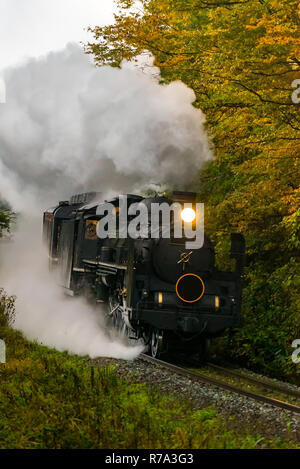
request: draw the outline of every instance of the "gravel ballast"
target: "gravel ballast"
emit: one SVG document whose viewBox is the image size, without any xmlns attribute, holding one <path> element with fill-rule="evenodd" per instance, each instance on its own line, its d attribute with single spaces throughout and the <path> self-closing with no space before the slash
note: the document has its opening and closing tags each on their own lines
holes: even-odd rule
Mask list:
<svg viewBox="0 0 300 469">
<path fill-rule="evenodd" d="M 300 441 L 300 415 L 286 410 L 279 409 L 267 404 L 261 403 L 249 398 L 227 391 L 223 390 L 211 385 L 196 382 L 188 378 L 179 375 L 163 367 L 137 359 L 129 361 L 106 358 L 98 358 L 90 362 L 101 367 L 116 365 L 115 372 L 122 377 L 128 379 L 151 386 L 151 390 L 166 394 L 171 394 L 176 396 L 177 398 L 190 400 L 195 409 L 200 409 L 205 407 L 212 406 L 228 420 L 230 417 L 230 425 L 236 428 L 243 428 L 248 427 L 264 437 L 271 438 L 287 438 Z"/>
</svg>

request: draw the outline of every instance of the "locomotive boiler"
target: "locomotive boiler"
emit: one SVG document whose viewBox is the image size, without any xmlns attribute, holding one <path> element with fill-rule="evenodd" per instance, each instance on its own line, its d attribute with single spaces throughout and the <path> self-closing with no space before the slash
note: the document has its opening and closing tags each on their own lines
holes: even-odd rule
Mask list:
<svg viewBox="0 0 300 469">
<path fill-rule="evenodd" d="M 180 351 L 191 354 L 197 354 L 201 360 L 205 359 L 210 338 L 222 335 L 225 330 L 240 327 L 242 323 L 241 310 L 242 288 L 242 278 L 245 255 L 245 241 L 240 233 L 231 234 L 231 257 L 235 259 L 235 271 L 221 271 L 216 268 L 214 248 L 208 236 L 204 235 L 204 241 L 201 248 L 186 248 L 186 238 L 175 238 L 171 229 L 169 237 L 162 236 L 162 219 L 154 238 L 145 234 L 135 238 L 123 235 L 117 221 L 120 217 L 120 196 L 104 202 L 100 193 L 87 193 L 74 196 L 68 201 L 60 202 L 57 206 L 45 211 L 43 221 L 43 235 L 48 251 L 50 268 L 57 271 L 61 285 L 69 295 L 84 295 L 99 307 L 99 314 L 105 314 L 107 325 L 112 327 L 133 343 L 142 342 L 153 357 L 158 357 L 167 352 Z M 176 192 L 170 197 L 145 197 L 127 194 L 127 224 L 131 221 L 130 208 L 134 205 L 144 204 L 148 209 L 154 203 L 171 205 L 174 201 L 184 209 L 185 204 L 189 203 L 189 215 L 195 216 L 195 193 Z M 114 233 L 108 232 L 106 237 L 99 236 L 98 226 L 104 215 L 101 209 L 108 201 L 112 206 L 117 228 Z M 185 220 L 182 212 L 182 223 L 193 223 L 192 219 Z M 151 232 L 151 216 L 147 223 Z"/>
</svg>

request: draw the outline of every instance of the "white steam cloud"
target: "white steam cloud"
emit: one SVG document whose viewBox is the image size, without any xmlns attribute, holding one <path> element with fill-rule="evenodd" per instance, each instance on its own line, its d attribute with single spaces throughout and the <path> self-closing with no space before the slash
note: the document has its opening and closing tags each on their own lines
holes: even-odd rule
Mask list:
<svg viewBox="0 0 300 469">
<path fill-rule="evenodd" d="M 17 296 L 17 314 L 15 327 L 23 331 L 27 337 L 58 349 L 93 357 L 102 355 L 115 357 L 132 358 L 140 352 L 140 347 L 130 348 L 117 341 L 111 341 L 104 333 L 99 314 L 83 301 L 65 298 L 47 271 L 45 254 L 40 247 L 42 210 L 80 191 L 114 192 L 119 193 L 138 191 L 151 183 L 167 185 L 182 189 L 192 182 L 202 164 L 212 158 L 208 140 L 203 127 L 204 117 L 201 111 L 193 107 L 194 93 L 180 82 L 162 86 L 152 77 L 125 66 L 122 70 L 105 67 L 96 69 L 78 46 L 70 44 L 64 51 L 52 53 L 42 59 L 32 60 L 20 67 L 5 71 L 6 103 L 0 106 L 0 198 L 4 199 L 28 221 L 21 224 L 12 247 L 1 249 L 0 284 Z"/>
<path fill-rule="evenodd" d="M 202 164 L 212 157 L 203 125 L 204 119 L 202 112 L 191 105 L 195 98 L 194 92 L 179 81 L 166 86 L 159 85 L 152 77 L 128 68 L 118 69 L 108 67 L 96 68 L 78 46 L 70 44 L 64 51 L 49 54 L 46 58 L 32 61 L 21 67 L 8 70 L 5 74 L 7 103 L 0 108 L 0 194 L 9 197 L 15 208 L 24 211 L 26 201 L 30 206 L 39 199 L 41 205 L 56 202 L 58 197 L 67 198 L 74 192 L 87 190 L 123 192 L 137 190 L 147 183 L 164 183 L 182 188 L 193 180 Z"/>
</svg>

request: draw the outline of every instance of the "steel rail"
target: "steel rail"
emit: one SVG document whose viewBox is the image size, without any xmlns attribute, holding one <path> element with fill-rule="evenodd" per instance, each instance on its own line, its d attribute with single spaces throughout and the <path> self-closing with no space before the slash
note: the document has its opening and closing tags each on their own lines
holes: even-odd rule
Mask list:
<svg viewBox="0 0 300 469">
<path fill-rule="evenodd" d="M 260 379 L 253 376 L 249 376 L 245 373 L 219 366 L 212 363 L 207 363 L 207 366 L 223 374 L 233 378 L 242 379 L 254 385 L 258 386 L 263 387 L 271 391 L 289 395 L 300 399 L 300 392 L 295 389 L 291 389 L 285 386 L 286 385 L 281 385 L 277 383 L 266 382 L 263 378 Z"/>
<path fill-rule="evenodd" d="M 140 359 L 173 371 L 177 374 L 183 376 L 192 380 L 200 382 L 214 386 L 252 399 L 279 408 L 290 411 L 295 413 L 300 414 L 300 407 L 292 404 L 249 391 L 245 390 L 229 384 L 225 382 L 184 368 L 155 358 L 149 356 L 142 353 L 139 357 Z"/>
</svg>

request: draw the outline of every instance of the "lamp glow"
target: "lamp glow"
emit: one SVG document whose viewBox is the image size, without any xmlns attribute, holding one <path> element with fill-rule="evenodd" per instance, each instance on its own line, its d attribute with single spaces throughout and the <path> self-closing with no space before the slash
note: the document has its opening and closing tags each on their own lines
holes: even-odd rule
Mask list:
<svg viewBox="0 0 300 469">
<path fill-rule="evenodd" d="M 195 211 L 191 208 L 184 208 L 181 213 L 181 217 L 184 222 L 191 222 L 195 219 L 196 215 Z"/>
</svg>

